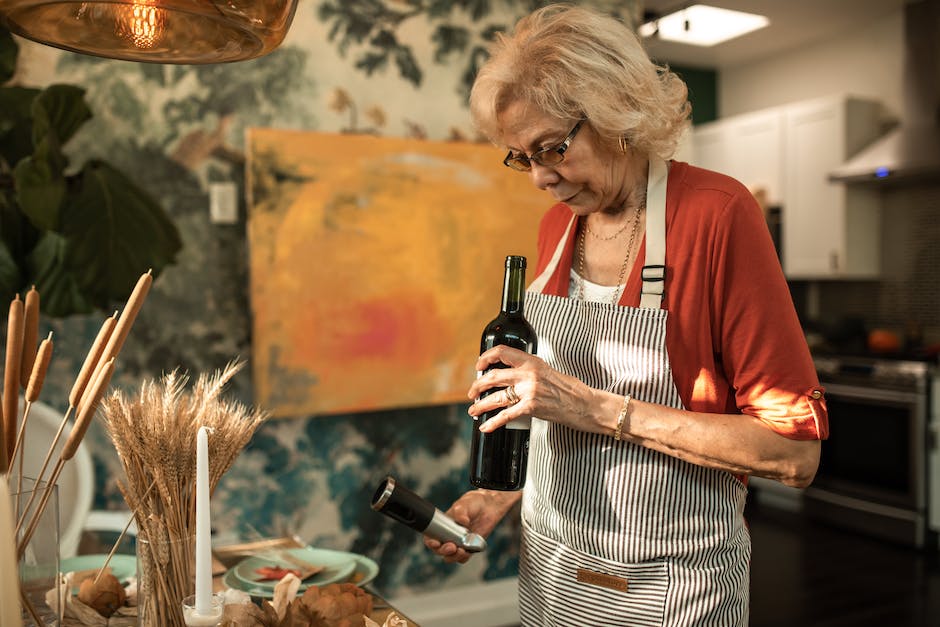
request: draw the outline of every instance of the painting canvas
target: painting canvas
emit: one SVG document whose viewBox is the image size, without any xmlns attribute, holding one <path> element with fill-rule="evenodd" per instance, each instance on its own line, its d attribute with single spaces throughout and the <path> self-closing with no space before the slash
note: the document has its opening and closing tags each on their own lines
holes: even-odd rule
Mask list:
<svg viewBox="0 0 940 627">
<path fill-rule="evenodd" d="M 465 402 L 484 325 L 499 312 L 505 256 L 515 253 L 529 258 L 529 280 L 533 279 L 538 222 L 552 199 L 533 187 L 529 177 L 501 166 L 502 152 L 490 144 L 250 128 L 247 139 L 249 204 L 250 294 L 253 317 L 253 376 L 256 402 L 276 416 L 307 416 Z"/>
</svg>

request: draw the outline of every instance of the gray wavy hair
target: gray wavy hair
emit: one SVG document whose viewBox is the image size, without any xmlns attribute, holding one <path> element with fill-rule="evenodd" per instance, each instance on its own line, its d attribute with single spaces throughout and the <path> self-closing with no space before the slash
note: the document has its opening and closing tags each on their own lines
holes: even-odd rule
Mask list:
<svg viewBox="0 0 940 627">
<path fill-rule="evenodd" d="M 511 35 L 500 34 L 489 49 L 490 57 L 478 73 L 470 93 L 470 107 L 473 124 L 489 139 L 498 145 L 501 134 L 500 115 L 510 103 L 521 100 L 558 119 L 586 118 L 601 137 L 616 144 L 622 140 L 644 153 L 667 159 L 675 153 L 682 134 L 688 125 L 691 108 L 685 83 L 665 66 L 658 66 L 650 60 L 635 33 L 618 19 L 584 7 L 554 3 L 520 19 Z"/>
</svg>

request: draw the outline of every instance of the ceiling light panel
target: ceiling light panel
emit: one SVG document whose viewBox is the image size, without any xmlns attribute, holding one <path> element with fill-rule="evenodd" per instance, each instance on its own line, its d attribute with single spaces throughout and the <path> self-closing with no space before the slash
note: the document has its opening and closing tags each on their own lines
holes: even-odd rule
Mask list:
<svg viewBox="0 0 940 627">
<path fill-rule="evenodd" d="M 698 46 L 713 46 L 767 26 L 770 20 L 764 16 L 698 4 L 680 10 L 660 18 L 653 23 L 656 33 L 660 39 Z M 648 23 L 641 26 L 640 33 L 644 34 L 652 30 Z"/>
</svg>

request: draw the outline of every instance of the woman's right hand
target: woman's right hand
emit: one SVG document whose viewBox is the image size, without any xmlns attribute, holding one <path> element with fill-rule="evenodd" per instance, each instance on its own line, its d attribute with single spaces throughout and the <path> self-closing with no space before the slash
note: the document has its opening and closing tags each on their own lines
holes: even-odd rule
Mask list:
<svg viewBox="0 0 940 627">
<path fill-rule="evenodd" d="M 463 494 L 446 512 L 452 519 L 472 532 L 486 538 L 522 495 L 521 491 L 511 492 L 477 489 Z M 451 542 L 443 543 L 424 535 L 424 543 L 428 548 L 444 558 L 446 563 L 464 563 L 473 555 Z"/>
</svg>

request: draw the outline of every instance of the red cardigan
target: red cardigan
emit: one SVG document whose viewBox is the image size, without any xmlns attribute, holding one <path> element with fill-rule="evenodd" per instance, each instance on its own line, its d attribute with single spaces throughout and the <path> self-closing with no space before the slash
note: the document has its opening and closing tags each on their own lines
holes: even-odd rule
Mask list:
<svg viewBox="0 0 940 627">
<path fill-rule="evenodd" d="M 742 413 L 754 416 L 780 434 L 795 439 L 825 439 L 828 435 L 828 419 L 819 381 L 760 207 L 745 187 L 732 178 L 680 162 L 671 162 L 666 197 L 666 280 L 663 307 L 668 310 L 666 344 L 677 389 L 687 410 L 712 413 Z M 543 272 L 574 214 L 561 202 L 545 213 L 539 230 L 537 276 Z M 546 285 L 544 293 L 567 296 L 577 229 L 572 228 L 558 266 Z M 619 304 L 635 307 L 639 306 L 641 263 L 636 263 L 631 272 Z M 645 236 L 637 258 L 645 259 Z"/>
</svg>

